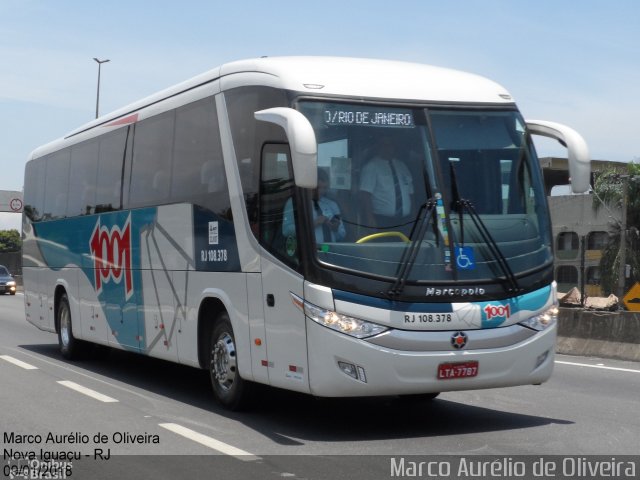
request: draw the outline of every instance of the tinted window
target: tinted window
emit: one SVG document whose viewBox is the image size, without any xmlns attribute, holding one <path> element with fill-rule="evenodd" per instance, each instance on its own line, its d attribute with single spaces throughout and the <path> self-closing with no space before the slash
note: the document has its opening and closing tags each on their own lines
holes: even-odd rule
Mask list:
<svg viewBox="0 0 640 480">
<path fill-rule="evenodd" d="M 126 145 L 127 137 L 127 129 L 122 129 L 100 139 L 99 146 L 99 158 L 96 197 L 96 213 L 119 209 L 122 207 L 121 202 L 122 168 Z"/>
<path fill-rule="evenodd" d="M 39 159 L 30 161 L 26 166 L 25 173 L 24 204 L 24 211 L 26 216 L 32 221 L 39 221 L 42 217 L 44 201 L 44 194 L 45 170 L 46 166 L 44 157 Z"/>
<path fill-rule="evenodd" d="M 69 194 L 67 208 L 67 216 L 74 216 L 90 214 L 94 213 L 95 207 L 96 190 L 95 186 L 97 174 L 98 162 L 98 140 L 93 140 L 72 147 L 71 152 L 69 187 Z"/>
<path fill-rule="evenodd" d="M 286 95 L 283 91 L 267 87 L 242 87 L 225 92 L 225 96 L 234 146 L 241 178 L 242 185 L 250 221 L 257 222 L 257 196 L 259 187 L 260 171 L 259 161 L 263 144 L 267 142 L 287 142 L 286 137 L 282 128 L 269 123 L 256 121 L 253 114 L 257 111 L 268 108 L 287 105 Z"/>
<path fill-rule="evenodd" d="M 165 203 L 169 202 L 171 166 L 171 161 L 174 127 L 174 112 L 170 112 L 142 121 L 136 125 L 130 188 L 129 193 L 129 202 L 131 207 L 138 207 Z"/>
<path fill-rule="evenodd" d="M 294 267 L 299 264 L 296 231 L 295 199 L 293 198 L 294 186 L 292 170 L 288 145 L 265 145 L 262 158 L 260 197 L 260 224 L 259 235 L 261 244 L 276 256 Z"/>
<path fill-rule="evenodd" d="M 175 203 L 186 202 L 202 205 L 214 211 L 227 210 L 229 205 L 226 179 L 214 98 L 211 97 L 180 108 L 176 112 L 175 134 L 171 183 L 171 201 Z"/>
<path fill-rule="evenodd" d="M 66 209 L 68 193 L 69 173 L 70 149 L 66 149 L 59 152 L 49 155 L 46 160 L 45 205 L 43 215 L 43 220 L 61 218 L 66 215 Z"/>
</svg>

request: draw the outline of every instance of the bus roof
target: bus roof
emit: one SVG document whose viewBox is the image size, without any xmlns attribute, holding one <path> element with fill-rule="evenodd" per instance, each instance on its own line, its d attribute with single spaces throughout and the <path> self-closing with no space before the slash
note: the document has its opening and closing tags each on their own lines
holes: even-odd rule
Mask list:
<svg viewBox="0 0 640 480">
<path fill-rule="evenodd" d="M 265 57 L 256 59 L 233 62 L 222 66 L 220 72 L 222 76 L 251 71 L 268 73 L 279 78 L 283 88 L 295 91 L 320 94 L 343 95 L 357 97 L 402 100 L 414 100 L 440 102 L 511 103 L 512 99 L 504 88 L 492 81 L 476 75 L 449 69 L 422 64 L 387 60 L 338 57 Z"/>
<path fill-rule="evenodd" d="M 499 84 L 480 76 L 450 69 L 421 64 L 397 61 L 340 57 L 323 57 L 302 56 L 298 57 L 266 57 L 237 61 L 225 64 L 91 121 L 69 133 L 65 137 L 35 150 L 31 158 L 37 157 L 51 151 L 65 139 L 107 124 L 115 125 L 117 121 L 151 106 L 219 79 L 223 90 L 245 84 L 250 85 L 259 84 L 256 74 L 262 74 L 268 85 L 312 95 L 336 95 L 348 97 L 404 101 L 416 101 L 458 103 L 512 104 L 513 100 L 508 92 Z"/>
</svg>

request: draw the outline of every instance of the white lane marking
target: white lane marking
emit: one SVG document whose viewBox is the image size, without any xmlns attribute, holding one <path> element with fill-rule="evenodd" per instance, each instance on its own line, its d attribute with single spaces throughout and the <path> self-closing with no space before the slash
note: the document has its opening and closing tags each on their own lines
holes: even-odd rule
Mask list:
<svg viewBox="0 0 640 480">
<path fill-rule="evenodd" d="M 31 370 L 38 369 L 38 367 L 34 366 L 22 361 L 8 355 L 0 355 L 0 358 L 8 362 L 27 370 Z"/>
<path fill-rule="evenodd" d="M 90 389 L 71 381 L 58 381 L 56 382 L 66 387 L 88 396 L 100 401 L 107 403 L 118 402 L 118 400 L 108 396 L 100 393 L 94 390 Z"/>
<path fill-rule="evenodd" d="M 556 360 L 555 363 L 559 364 L 575 366 L 594 368 L 601 369 L 619 371 L 623 372 L 640 373 L 640 370 L 605 366 L 601 364 L 596 365 L 579 363 L 572 362 L 560 361 Z"/>
<path fill-rule="evenodd" d="M 232 456 L 243 461 L 253 461 L 258 460 L 261 458 L 250 453 L 205 435 L 199 433 L 190 429 L 174 423 L 161 423 L 159 426 L 203 445 L 224 454 Z"/>
<path fill-rule="evenodd" d="M 48 361 L 41 356 L 31 354 L 27 352 L 20 352 L 26 355 L 52 366 L 63 369 L 73 373 L 90 379 L 94 381 L 102 383 L 112 388 L 118 389 L 120 390 L 147 400 L 154 397 L 142 394 L 113 383 L 101 379 L 85 373 L 76 368 L 72 368 L 61 362 Z M 164 398 L 159 395 L 154 398 Z M 19 349 L 13 349 L 17 351 Z"/>
</svg>

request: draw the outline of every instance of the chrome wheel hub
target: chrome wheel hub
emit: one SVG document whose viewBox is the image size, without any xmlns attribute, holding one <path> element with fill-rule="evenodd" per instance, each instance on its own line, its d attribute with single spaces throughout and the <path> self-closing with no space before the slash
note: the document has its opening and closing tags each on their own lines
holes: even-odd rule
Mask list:
<svg viewBox="0 0 640 480">
<path fill-rule="evenodd" d="M 61 310 L 60 327 L 60 334 L 63 346 L 67 347 L 70 342 L 70 317 L 68 309 L 64 308 Z"/>
<path fill-rule="evenodd" d="M 211 369 L 211 373 L 221 388 L 228 391 L 232 386 L 235 379 L 237 368 L 235 345 L 231 336 L 225 332 L 218 339 L 212 350 Z"/>
</svg>

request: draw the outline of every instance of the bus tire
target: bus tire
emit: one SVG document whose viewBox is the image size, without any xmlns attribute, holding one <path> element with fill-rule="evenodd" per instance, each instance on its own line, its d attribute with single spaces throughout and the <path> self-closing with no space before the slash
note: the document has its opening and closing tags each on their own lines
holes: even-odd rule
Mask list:
<svg viewBox="0 0 640 480">
<path fill-rule="evenodd" d="M 73 337 L 71 312 L 68 299 L 67 294 L 63 293 L 60 298 L 56 312 L 56 322 L 58 326 L 58 340 L 60 351 L 63 357 L 69 360 L 75 359 L 79 357 L 83 346 L 81 341 Z"/>
<path fill-rule="evenodd" d="M 234 335 L 230 320 L 227 312 L 222 312 L 218 316 L 212 329 L 209 346 L 209 372 L 214 395 L 217 401 L 225 407 L 232 410 L 240 410 L 246 407 L 248 402 L 250 383 L 241 378 L 237 364 L 237 355 Z"/>
</svg>

